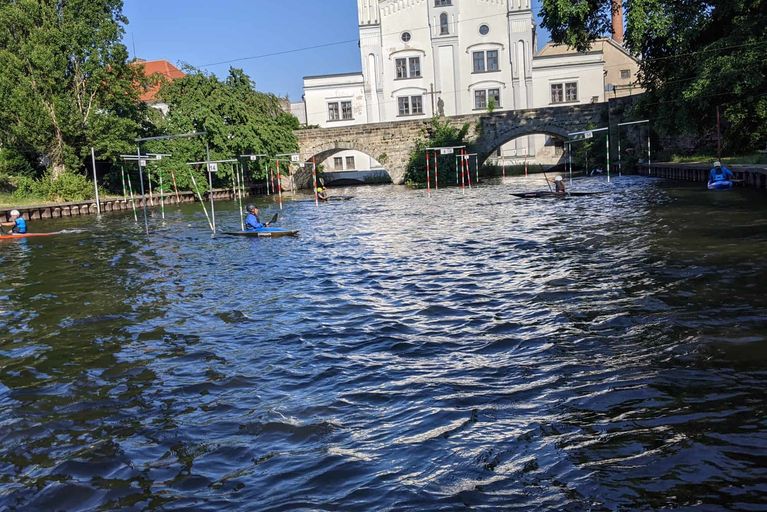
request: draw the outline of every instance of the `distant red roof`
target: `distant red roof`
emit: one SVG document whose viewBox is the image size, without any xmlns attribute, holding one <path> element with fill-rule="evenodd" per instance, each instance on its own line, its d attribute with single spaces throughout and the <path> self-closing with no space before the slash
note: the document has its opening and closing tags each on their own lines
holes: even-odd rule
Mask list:
<svg viewBox="0 0 767 512">
<path fill-rule="evenodd" d="M 133 64 L 142 66 L 146 77 L 152 77 L 155 75 L 161 75 L 161 81 L 172 81 L 186 76 L 184 73 L 169 62 L 165 60 L 147 61 L 138 60 Z M 145 89 L 140 95 L 140 99 L 146 103 L 150 103 L 156 101 L 156 96 L 161 87 L 162 83 L 158 83 Z"/>
</svg>

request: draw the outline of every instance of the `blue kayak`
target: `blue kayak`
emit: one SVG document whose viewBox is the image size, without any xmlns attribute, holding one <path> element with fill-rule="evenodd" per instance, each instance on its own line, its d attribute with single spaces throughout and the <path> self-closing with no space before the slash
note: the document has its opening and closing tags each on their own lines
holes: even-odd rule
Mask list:
<svg viewBox="0 0 767 512">
<path fill-rule="evenodd" d="M 299 232 L 298 230 L 289 230 L 281 228 L 273 228 L 263 228 L 258 230 L 252 231 L 222 232 L 222 235 L 248 237 L 269 237 L 274 238 L 274 237 L 297 236 Z"/>
<path fill-rule="evenodd" d="M 723 181 L 708 182 L 708 190 L 727 190 L 733 188 L 733 182 L 728 180 L 721 180 Z"/>
</svg>

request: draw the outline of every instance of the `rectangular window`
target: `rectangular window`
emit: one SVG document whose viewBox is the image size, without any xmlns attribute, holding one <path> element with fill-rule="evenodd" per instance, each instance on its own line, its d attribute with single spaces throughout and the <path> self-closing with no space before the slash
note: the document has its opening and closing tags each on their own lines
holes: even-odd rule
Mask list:
<svg viewBox="0 0 767 512">
<path fill-rule="evenodd" d="M 398 100 L 398 108 L 399 116 L 403 116 L 410 115 L 410 106 L 409 97 L 399 97 Z"/>
<path fill-rule="evenodd" d="M 434 7 L 439 7 L 452 6 L 452 0 L 435 0 L 434 4 L 436 6 Z"/>
<path fill-rule="evenodd" d="M 353 156 L 347 156 L 346 159 L 346 169 L 348 170 L 352 170 L 356 169 L 355 162 L 355 157 Z"/>
<path fill-rule="evenodd" d="M 485 109 L 490 107 L 490 102 L 494 103 L 492 107 L 498 109 L 501 105 L 500 100 L 500 89 L 490 89 L 486 90 L 475 90 L 475 109 Z"/>
<path fill-rule="evenodd" d="M 345 120 L 351 120 L 353 119 L 352 110 L 352 102 L 350 101 L 341 102 L 342 119 Z"/>
<path fill-rule="evenodd" d="M 484 72 L 485 70 L 485 59 L 484 52 L 473 52 L 473 69 L 475 73 Z"/>
<path fill-rule="evenodd" d="M 565 84 L 565 101 L 570 102 L 574 102 L 578 100 L 577 82 L 571 82 Z"/>
<path fill-rule="evenodd" d="M 475 73 L 499 71 L 499 54 L 498 50 L 489 50 L 487 51 L 481 51 L 473 52 L 473 72 Z"/>
<path fill-rule="evenodd" d="M 400 59 L 396 59 L 396 79 L 402 79 L 407 78 L 407 59 L 402 58 Z"/>
<path fill-rule="evenodd" d="M 336 121 L 340 119 L 339 110 L 339 104 L 337 103 L 328 103 L 328 120 L 331 121 Z"/>
<path fill-rule="evenodd" d="M 493 100 L 494 108 L 500 108 L 501 106 L 500 95 L 500 89 L 490 89 L 487 91 L 488 101 L 489 101 Z"/>
<path fill-rule="evenodd" d="M 334 157 L 334 170 L 343 170 L 343 158 L 341 157 Z"/>
<path fill-rule="evenodd" d="M 627 69 L 625 70 L 621 70 L 620 75 L 621 79 L 629 79 L 631 76 L 631 71 Z"/>
<path fill-rule="evenodd" d="M 475 109 L 483 109 L 487 108 L 487 91 L 483 90 L 475 90 Z"/>
<path fill-rule="evenodd" d="M 561 103 L 565 102 L 564 101 L 564 88 L 563 84 L 551 84 L 551 104 Z"/>
<path fill-rule="evenodd" d="M 413 57 L 409 59 L 409 69 L 410 73 L 409 77 L 412 78 L 420 77 L 421 75 L 420 57 Z"/>
<path fill-rule="evenodd" d="M 487 59 L 487 71 L 498 71 L 499 67 L 498 54 L 497 50 L 486 51 Z"/>
<path fill-rule="evenodd" d="M 412 57 L 410 58 L 400 58 L 395 60 L 396 70 L 396 79 L 419 78 L 421 75 L 420 57 Z"/>
<path fill-rule="evenodd" d="M 423 114 L 423 100 L 422 96 L 412 96 L 411 99 L 411 114 Z"/>
<path fill-rule="evenodd" d="M 443 12 L 440 16 L 440 35 L 449 35 L 449 21 L 448 14 Z"/>
</svg>

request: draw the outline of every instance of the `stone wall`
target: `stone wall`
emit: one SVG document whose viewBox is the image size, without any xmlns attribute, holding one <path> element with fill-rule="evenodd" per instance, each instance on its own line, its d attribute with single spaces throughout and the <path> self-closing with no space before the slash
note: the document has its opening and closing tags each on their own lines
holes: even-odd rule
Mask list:
<svg viewBox="0 0 767 512">
<path fill-rule="evenodd" d="M 320 162 L 342 150 L 355 150 L 363 152 L 378 160 L 389 172 L 394 183 L 403 183 L 410 155 L 417 141 L 426 139 L 431 126 L 431 119 L 420 119 L 395 122 L 370 124 L 333 128 L 302 129 L 296 131 L 302 160 Z M 508 111 L 449 117 L 445 119 L 458 128 L 469 122 L 471 128 L 469 135 L 470 144 L 469 151 L 478 153 L 482 163 L 502 145 L 521 136 L 541 133 L 566 138 L 568 133 L 585 129 L 590 123 L 596 126 L 605 126 L 610 119 L 608 103 L 591 104 Z M 310 183 L 299 183 L 300 187 Z"/>
</svg>

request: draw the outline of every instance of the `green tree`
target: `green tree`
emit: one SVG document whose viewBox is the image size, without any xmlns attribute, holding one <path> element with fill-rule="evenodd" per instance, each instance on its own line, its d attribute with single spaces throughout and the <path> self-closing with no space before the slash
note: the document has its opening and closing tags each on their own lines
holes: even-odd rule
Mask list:
<svg viewBox="0 0 767 512">
<path fill-rule="evenodd" d="M 112 158 L 130 148 L 130 142 L 138 133 L 143 111 L 134 85 L 140 80 L 138 71 L 127 64 L 127 51 L 120 41 L 126 20 L 122 14 L 122 0 L 0 0 L 0 7 L 0 133 L 0 145 L 21 154 L 36 168 L 50 168 L 52 177 L 56 178 L 65 172 L 80 170 L 88 157 L 90 145 L 96 147 L 100 157 Z"/>
<path fill-rule="evenodd" d="M 230 68 L 228 77 L 222 82 L 215 76 L 190 67 L 185 67 L 186 77 L 163 85 L 158 96 L 170 107 L 168 117 L 157 119 L 157 130 L 171 134 L 198 131 L 208 133 L 205 137 L 148 143 L 147 147 L 150 151 L 160 153 L 172 153 L 173 157 L 162 161 L 159 168 L 168 172 L 173 168 L 180 188 L 191 188 L 187 162 L 205 160 L 207 143 L 212 160 L 236 159 L 243 154 L 262 154 L 273 155 L 298 151 L 297 141 L 292 131 L 299 126 L 298 120 L 283 110 L 278 97 L 256 91 L 254 83 L 241 69 Z M 221 165 L 216 183 L 226 186 L 231 183 L 231 165 Z M 258 167 L 250 167 L 251 177 L 264 177 L 265 165 L 261 162 Z"/>
<path fill-rule="evenodd" d="M 725 135 L 730 150 L 737 151 L 764 145 L 767 141 L 767 65 L 767 0 L 623 0 L 627 17 L 626 48 L 640 56 L 640 80 L 648 91 L 643 100 L 641 107 L 645 114 L 653 116 L 654 128 L 664 133 L 673 134 L 679 131 L 711 135 L 716 124 L 716 111 L 719 106 L 727 127 Z M 553 40 L 584 50 L 596 38 L 609 33 L 612 8 L 612 0 L 542 0 L 542 24 L 551 31 Z"/>
<path fill-rule="evenodd" d="M 431 126 L 427 131 L 427 140 L 416 140 L 416 146 L 411 153 L 405 178 L 406 183 L 413 184 L 427 183 L 426 163 L 426 147 L 452 147 L 468 145 L 467 136 L 471 125 L 467 123 L 459 128 L 451 125 L 449 121 L 434 117 L 431 122 Z M 455 154 L 447 157 L 439 157 L 439 181 L 441 185 L 455 184 L 456 161 Z M 434 175 L 434 170 L 432 166 L 431 171 L 432 178 Z"/>
</svg>

